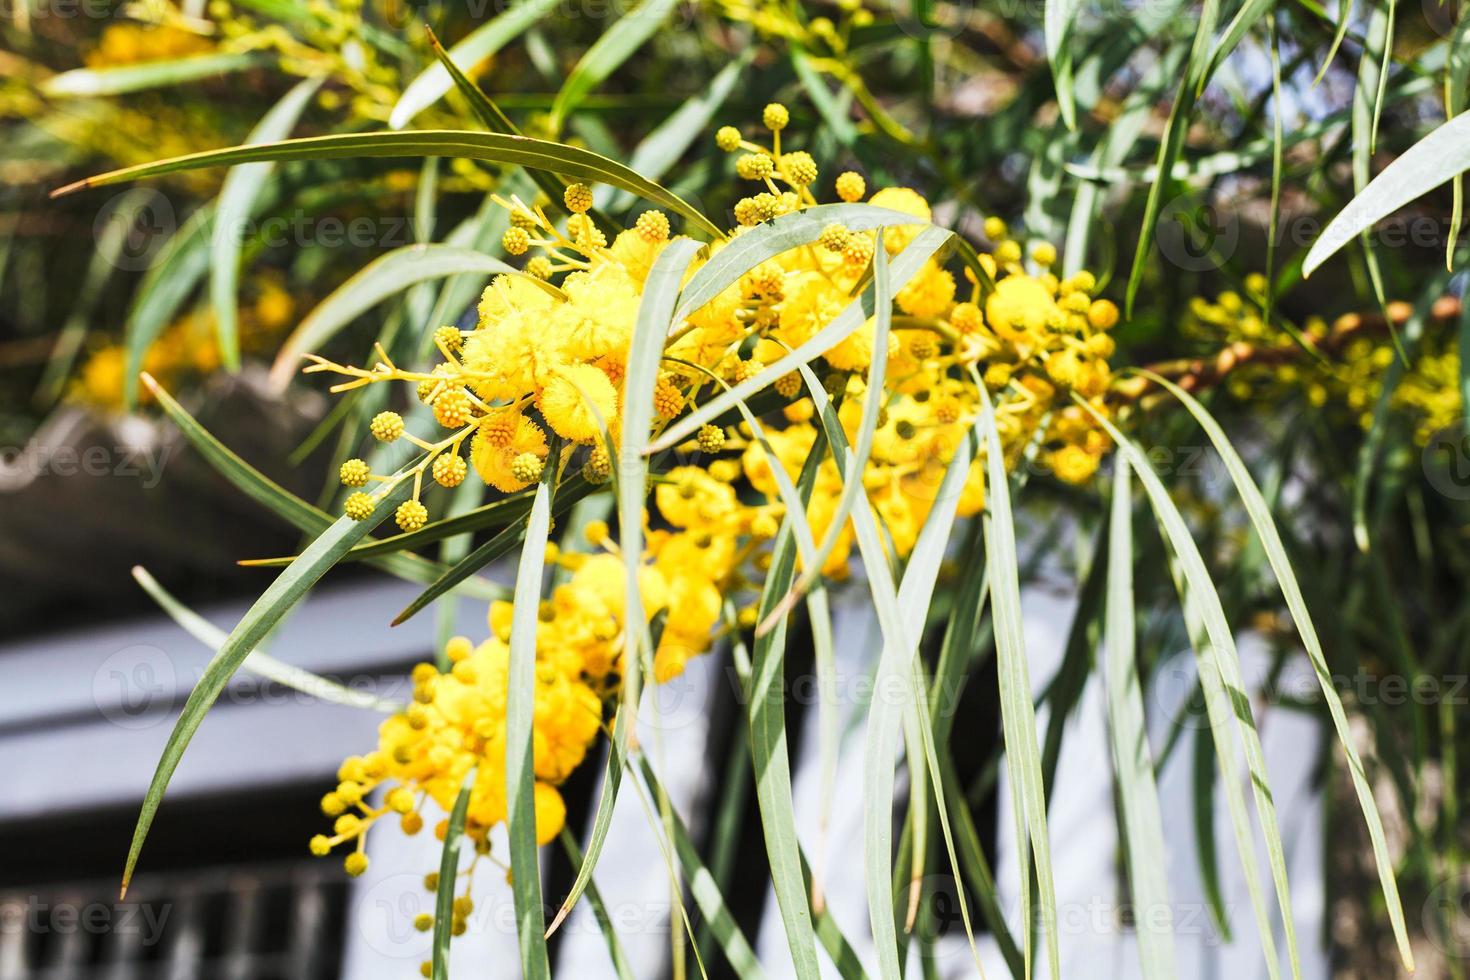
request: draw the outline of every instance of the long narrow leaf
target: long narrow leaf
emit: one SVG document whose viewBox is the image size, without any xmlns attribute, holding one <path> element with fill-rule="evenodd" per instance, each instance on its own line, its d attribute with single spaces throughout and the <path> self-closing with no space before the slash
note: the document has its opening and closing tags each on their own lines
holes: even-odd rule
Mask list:
<svg viewBox="0 0 1470 980">
<path fill-rule="evenodd" d="M 221 189 L 216 211 L 210 268 L 210 295 L 222 362 L 229 371 L 238 371 L 240 360 L 236 290 L 239 277 L 242 233 L 260 191 L 274 168 L 274 163 L 261 162 L 235 166 L 227 174 Z M 321 76 L 302 80 L 269 110 L 247 137 L 247 144 L 275 142 L 288 136 L 305 108 L 324 80 Z"/>
<path fill-rule="evenodd" d="M 419 157 L 434 156 L 458 157 L 523 166 L 619 187 L 673 211 L 713 238 L 723 238 L 722 230 L 686 201 L 614 160 L 585 149 L 532 138 L 456 130 L 427 130 L 423 131 L 332 135 L 289 140 L 258 146 L 240 146 L 191 154 L 113 171 L 81 180 L 51 192 L 54 198 L 90 188 L 183 171 L 257 161 Z"/>
<path fill-rule="evenodd" d="M 1109 534 L 1106 615 L 1106 682 L 1110 739 L 1127 850 L 1129 876 L 1135 907 L 1143 913 L 1134 916 L 1144 980 L 1166 980 L 1176 974 L 1172 918 L 1164 863 L 1157 849 L 1166 841 L 1146 729 L 1141 686 L 1137 669 L 1134 629 L 1132 505 L 1129 463 L 1120 458 L 1116 464 Z"/>
</svg>

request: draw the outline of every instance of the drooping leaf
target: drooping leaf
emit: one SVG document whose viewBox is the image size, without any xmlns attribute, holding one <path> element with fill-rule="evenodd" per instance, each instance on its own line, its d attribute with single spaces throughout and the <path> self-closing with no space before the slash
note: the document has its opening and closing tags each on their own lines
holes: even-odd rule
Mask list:
<svg viewBox="0 0 1470 980">
<path fill-rule="evenodd" d="M 426 130 L 422 131 L 332 135 L 289 140 L 256 146 L 241 146 L 202 152 L 117 170 L 81 180 L 52 192 L 52 198 L 90 188 L 189 170 L 259 161 L 421 157 L 432 156 L 458 157 L 517 165 L 566 175 L 594 183 L 605 183 L 617 186 L 685 217 L 698 229 L 718 240 L 724 233 L 692 205 L 614 160 L 584 149 L 529 137 L 456 130 Z"/>
<path fill-rule="evenodd" d="M 210 267 L 210 294 L 222 362 L 229 371 L 238 371 L 240 362 L 238 327 L 237 289 L 243 233 L 259 193 L 274 168 L 271 162 L 238 165 L 227 173 L 221 189 L 215 215 Z M 265 114 L 247 138 L 247 143 L 269 143 L 285 138 L 295 126 L 302 112 L 324 80 L 321 76 L 302 80 Z"/>
<path fill-rule="evenodd" d="M 447 55 L 461 71 L 469 72 L 480 62 L 489 57 L 555 10 L 558 0 L 520 0 L 492 19 L 482 24 L 448 50 Z M 431 65 L 411 81 L 391 111 L 388 124 L 394 129 L 402 129 L 419 113 L 443 97 L 453 86 L 453 82 L 442 64 Z"/>
</svg>

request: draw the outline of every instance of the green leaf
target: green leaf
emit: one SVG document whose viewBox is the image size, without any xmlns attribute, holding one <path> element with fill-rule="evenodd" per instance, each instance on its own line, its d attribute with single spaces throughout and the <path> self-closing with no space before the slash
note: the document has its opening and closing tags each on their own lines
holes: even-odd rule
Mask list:
<svg viewBox="0 0 1470 980">
<path fill-rule="evenodd" d="M 834 346 L 867 322 L 875 309 L 873 284 L 869 283 L 863 294 L 806 341 L 752 377 L 704 403 L 669 426 L 649 448 L 650 452 L 663 451 L 686 439 L 705 423 L 731 410 L 736 402 L 749 397 L 798 367 L 806 364 Z M 933 254 L 952 237 L 952 232 L 928 224 L 895 259 L 890 270 L 891 288 L 894 292 L 916 274 Z M 711 297 L 772 254 L 779 254 L 793 245 L 786 244 L 767 255 L 764 248 L 753 253 L 759 257 L 749 265 L 722 266 L 710 279 Z M 690 302 L 688 294 L 725 253 L 739 247 L 750 235 L 743 235 L 724 249 L 692 279 L 681 302 L 681 312 L 697 310 L 706 300 Z M 893 213 L 882 209 L 871 209 L 889 218 Z M 797 214 L 810 214 L 823 208 L 813 208 Z"/>
<path fill-rule="evenodd" d="M 740 928 L 709 871 L 704 865 L 684 823 L 672 810 L 667 824 L 672 831 L 674 852 L 689 884 L 690 893 L 735 973 L 742 980 L 757 980 L 765 975 L 749 942 Z M 647 758 L 640 755 L 638 761 L 643 778 L 651 793 L 657 798 L 667 798 Z"/>
<path fill-rule="evenodd" d="M 1140 229 L 1140 234 L 1126 288 L 1125 314 L 1131 316 L 1134 299 L 1146 267 L 1146 260 L 1152 248 L 1158 219 L 1164 203 L 1163 197 L 1169 187 L 1174 162 L 1181 152 L 1196 99 L 1208 80 L 1210 69 L 1208 47 L 1219 17 L 1220 0 L 1204 0 L 1193 44 L 1162 135 L 1156 166 L 1157 176 L 1150 188 Z"/>
<path fill-rule="evenodd" d="M 1023 856 L 1020 866 L 1024 913 L 1028 918 L 1025 946 L 1028 965 L 1031 957 L 1029 890 L 1030 862 L 1025 841 L 1029 837 L 1039 891 L 1041 918 L 1046 940 L 1050 976 L 1060 976 L 1056 904 L 1034 705 L 1024 640 L 1019 581 L 1019 568 L 1003 451 L 992 403 L 979 376 L 974 376 L 982 405 L 976 428 L 984 433 L 987 467 L 985 532 L 986 558 L 991 580 L 991 598 L 995 629 L 1003 738 L 1018 842 Z"/>
<path fill-rule="evenodd" d="M 242 662 L 279 621 L 354 544 L 392 514 L 397 504 L 408 497 L 413 481 L 403 480 L 381 498 L 370 516 L 360 522 L 343 517 L 322 532 L 292 565 L 284 570 L 248 610 L 204 670 L 202 676 L 191 693 L 168 740 L 146 794 L 127 857 L 122 884 L 125 893 L 155 815 L 168 784 L 199 724 Z"/>
<path fill-rule="evenodd" d="M 570 890 L 547 933 L 554 932 L 570 912 L 589 882 L 604 845 L 613 815 L 624 762 L 628 758 L 630 737 L 635 729 L 638 701 L 641 695 L 641 651 L 653 652 L 636 575 L 641 562 L 645 483 L 648 469 L 644 449 L 653 413 L 652 398 L 663 348 L 683 278 L 700 245 L 682 238 L 667 245 L 655 261 L 644 286 L 629 354 L 622 409 L 622 451 L 617 454 L 616 464 L 620 546 L 625 562 L 624 622 L 628 625 L 622 655 L 622 702 L 616 715 L 601 792 L 585 859 Z"/>
<path fill-rule="evenodd" d="M 747 698 L 751 750 L 761 822 L 777 901 L 797 978 L 819 977 L 811 910 L 799 862 L 800 847 L 795 822 L 785 721 L 786 703 L 785 664 L 786 616 L 775 615 L 775 628 L 756 636 Z M 823 455 L 814 451 L 808 457 L 801 471 L 799 488 L 791 488 L 795 506 L 790 501 L 773 546 L 772 559 L 763 587 L 759 610 L 762 618 L 772 617 L 794 574 L 798 539 L 797 524 L 804 519 Z M 776 458 L 770 472 L 790 484 L 783 462 Z M 811 548 L 809 527 L 806 536 Z"/>
<path fill-rule="evenodd" d="M 433 32 L 429 29 L 428 34 L 431 47 L 442 65 L 479 120 L 489 131 L 506 135 L 518 136 L 522 135 L 519 129 L 489 97 L 459 69 L 444 50 Z M 552 211 L 562 206 L 566 184 L 560 177 L 543 171 L 535 170 L 528 172 L 535 184 L 546 196 Z"/>
<path fill-rule="evenodd" d="M 274 168 L 271 162 L 238 165 L 227 173 L 217 202 L 210 267 L 210 293 L 222 361 L 227 370 L 238 372 L 240 360 L 237 320 L 238 314 L 236 292 L 240 269 L 241 233 L 247 223 L 258 194 Z M 246 139 L 252 144 L 273 142 L 287 137 L 312 97 L 324 81 L 322 76 L 301 81 L 267 112 Z"/>
<path fill-rule="evenodd" d="M 366 265 L 319 303 L 300 323 L 282 345 L 271 370 L 271 383 L 277 391 L 286 389 L 303 355 L 320 350 L 342 328 L 382 301 L 418 283 L 464 273 L 525 276 L 521 272 L 499 260 L 471 249 L 439 244 L 415 244 L 393 249 Z M 559 295 L 559 289 L 534 277 L 524 276 L 530 281 L 537 283 Z"/>
<path fill-rule="evenodd" d="M 1236 738 L 1244 744 L 1245 757 L 1283 924 L 1292 976 L 1300 980 L 1301 972 L 1282 845 L 1259 738 L 1241 676 L 1237 649 L 1217 591 L 1184 519 L 1142 451 L 1110 421 L 1084 400 L 1074 396 L 1074 400 L 1102 426 L 1140 477 L 1175 559 L 1186 620 L 1198 663 L 1198 670 L 1227 800 L 1269 974 L 1275 980 L 1279 973 L 1271 919 L 1260 888 L 1252 826 L 1245 812 L 1236 759 Z"/>
<path fill-rule="evenodd" d="M 156 61 L 94 69 L 84 68 L 67 71 L 51 77 L 40 85 L 41 93 L 49 97 L 63 98 L 113 96 L 207 79 L 212 76 L 238 72 L 267 63 L 268 59 L 257 53 L 208 53 L 166 61 Z"/>
<path fill-rule="evenodd" d="M 925 767 L 937 793 L 938 812 L 951 868 L 956 882 L 961 916 L 977 971 L 981 969 L 941 780 L 937 750 L 925 714 L 930 699 L 924 689 L 923 667 L 914 656 L 960 497 L 959 490 L 972 459 L 969 442 L 962 442 L 947 469 L 935 499 L 944 503 L 931 509 L 914 547 L 900 587 L 895 589 L 878 522 L 866 495 L 859 496 L 853 523 L 884 641 L 873 690 L 902 692 L 904 698 L 872 698 L 865 738 L 864 792 L 866 800 L 891 800 L 893 792 L 893 750 L 898 737 L 899 720 L 903 720 L 911 767 Z M 885 978 L 898 976 L 897 937 L 888 896 L 893 895 L 892 827 L 886 806 L 869 806 L 865 814 L 864 859 L 870 921 L 880 959 L 880 971 Z M 829 397 L 809 368 L 803 364 L 798 368 L 808 388 L 837 465 L 842 468 L 848 450 L 845 432 Z M 895 291 L 906 279 L 894 280 Z"/>
<path fill-rule="evenodd" d="M 255 649 L 246 657 L 242 665 L 243 669 L 287 688 L 327 702 L 391 714 L 404 710 L 405 705 L 376 697 L 366 692 L 353 690 L 311 672 L 279 660 Z M 132 573 L 134 579 L 171 619 L 202 644 L 216 652 L 228 640 L 228 634 L 175 598 L 143 566 L 134 566 Z"/>
<path fill-rule="evenodd" d="M 586 898 L 607 944 L 614 970 L 619 980 L 635 980 L 633 972 L 596 885 L 589 881 L 585 891 Z M 564 827 L 558 837 L 572 865 L 580 870 L 584 857 L 573 835 Z"/>
<path fill-rule="evenodd" d="M 1068 44 L 1079 5 L 1078 0 L 1046 0 L 1043 19 L 1044 39 L 1046 55 L 1052 71 L 1060 113 L 1067 129 L 1076 130 L 1076 111 L 1073 87 L 1073 45 Z"/>
<path fill-rule="evenodd" d="M 757 631 L 757 638 L 787 613 L 798 598 L 807 592 L 821 576 L 823 566 L 847 527 L 849 515 L 858 496 L 866 492 L 863 479 L 870 457 L 880 411 L 884 406 L 881 398 L 864 399 L 854 449 L 848 456 L 843 472 L 843 486 L 835 509 L 814 555 L 803 555 L 805 570 L 786 594 L 765 617 Z M 883 229 L 879 227 L 874 258 L 874 281 L 875 285 L 873 355 L 870 361 L 865 391 L 882 392 L 884 388 L 892 313 L 892 303 L 888 292 L 887 258 Z M 773 463 L 773 472 L 780 469 L 781 463 L 777 458 Z"/>
<path fill-rule="evenodd" d="M 130 408 L 136 405 L 137 385 L 148 349 L 193 292 L 208 267 L 210 256 L 210 229 L 215 211 L 215 203 L 211 202 L 197 208 L 158 253 L 139 286 L 128 314 L 125 330 L 126 365 L 123 379 L 125 404 Z"/>
<path fill-rule="evenodd" d="M 506 703 L 506 736 L 505 757 L 507 816 L 514 903 L 523 977 L 545 978 L 550 976 L 538 863 L 533 746 L 533 724 L 535 712 L 537 651 L 536 642 L 546 547 L 550 532 L 551 502 L 557 473 L 556 450 L 555 445 L 535 493 L 517 571 L 510 637 Z"/>
<path fill-rule="evenodd" d="M 652 180 L 659 180 L 676 164 L 697 138 L 703 137 L 715 114 L 725 103 L 754 57 L 756 48 L 749 48 L 719 71 L 700 94 L 685 101 L 636 146 L 628 162 L 630 169 Z M 614 211 L 632 206 L 634 196 L 625 191 L 610 192 L 608 188 L 598 187 L 595 192 L 602 205 Z"/>
<path fill-rule="evenodd" d="M 457 68 L 466 72 L 499 50 L 556 9 L 558 0 L 521 0 L 492 19 L 478 27 L 448 50 L 447 55 Z M 391 111 L 388 124 L 393 130 L 402 129 L 419 113 L 443 97 L 453 86 L 453 81 L 443 65 L 437 63 L 429 66 L 408 85 Z"/>
<path fill-rule="evenodd" d="M 1132 502 L 1129 464 L 1120 458 L 1116 465 L 1109 531 L 1105 636 L 1106 682 L 1110 740 L 1125 839 L 1132 898 L 1141 914 L 1134 917 L 1144 980 L 1165 980 L 1176 975 L 1172 917 L 1164 857 L 1158 850 L 1166 841 L 1145 722 L 1142 688 L 1138 674 L 1134 629 Z"/>
<path fill-rule="evenodd" d="M 723 238 L 723 232 L 692 205 L 619 163 L 588 150 L 533 138 L 457 130 L 427 130 L 423 131 L 342 134 L 296 139 L 255 146 L 240 146 L 191 154 L 113 171 L 79 181 L 51 192 L 54 198 L 85 189 L 183 171 L 257 161 L 387 158 L 442 156 L 475 159 L 558 173 L 591 182 L 612 184 L 677 213 L 714 239 Z"/>
<path fill-rule="evenodd" d="M 1369 230 L 1379 220 L 1470 168 L 1470 114 L 1461 114 L 1438 127 L 1399 156 L 1370 182 L 1334 217 L 1311 247 L 1303 265 L 1303 277 L 1308 276 L 1356 236 Z"/>
<path fill-rule="evenodd" d="M 676 323 L 687 318 L 763 262 L 796 248 L 816 242 L 825 228 L 832 223 L 841 224 L 850 231 L 868 231 L 884 226 L 891 228 L 927 224 L 911 215 L 867 204 L 832 204 L 816 206 L 785 214 L 745 232 L 720 248 L 698 270 L 685 287 L 675 319 Z"/>
<path fill-rule="evenodd" d="M 225 446 L 201 425 L 150 376 L 144 374 L 143 380 L 160 407 L 190 443 L 212 467 L 240 491 L 306 534 L 319 535 L 334 525 L 336 519 L 282 488 Z M 434 581 L 446 570 L 439 564 L 415 555 L 380 552 L 371 556 L 371 565 L 407 581 L 422 582 Z M 460 591 L 484 599 L 505 598 L 505 589 L 485 580 L 476 579 Z M 300 560 L 298 556 L 282 562 L 289 566 Z"/>
<path fill-rule="evenodd" d="M 457 876 L 464 838 L 463 834 L 469 800 L 477 778 L 477 769 L 471 768 L 465 777 L 449 816 L 442 851 L 436 893 L 434 926 L 432 946 L 432 980 L 449 980 L 448 964 Z"/>
<path fill-rule="evenodd" d="M 551 133 L 559 133 L 566 120 L 586 96 L 620 67 L 650 38 L 659 30 L 676 5 L 676 0 L 644 0 L 638 6 L 629 11 L 601 33 L 566 78 L 552 106 L 550 124 Z"/>
<path fill-rule="evenodd" d="M 1170 380 L 1147 371 L 1141 373 L 1177 397 L 1202 427 L 1220 455 L 1249 516 L 1276 577 L 1319 683 L 1344 755 L 1371 840 L 1385 902 L 1405 969 L 1412 974 L 1414 960 L 1383 825 L 1341 701 L 1337 692 L 1324 651 L 1283 542 L 1264 496 L 1220 425 L 1198 400 Z"/>
</svg>

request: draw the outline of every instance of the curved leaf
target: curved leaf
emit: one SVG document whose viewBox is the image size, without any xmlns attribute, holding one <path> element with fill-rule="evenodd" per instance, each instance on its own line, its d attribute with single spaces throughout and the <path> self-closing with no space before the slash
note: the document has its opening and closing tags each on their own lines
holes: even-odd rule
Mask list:
<svg viewBox="0 0 1470 980">
<path fill-rule="evenodd" d="M 555 10 L 559 0 L 523 0 L 477 28 L 446 51 L 447 55 L 460 70 L 469 71 L 479 62 L 489 57 Z M 409 84 L 392 109 L 388 125 L 395 130 L 403 128 L 418 114 L 444 96 L 453 86 L 453 81 L 443 65 L 436 62 L 428 67 Z"/>
<path fill-rule="evenodd" d="M 382 301 L 418 283 L 463 273 L 524 275 L 520 271 L 497 259 L 471 249 L 439 244 L 415 244 L 394 249 L 366 265 L 324 299 L 302 320 L 281 346 L 271 370 L 270 381 L 277 391 L 284 390 L 294 374 L 298 363 L 305 354 L 318 350 L 343 327 Z M 556 288 L 533 277 L 527 277 L 551 289 Z"/>
<path fill-rule="evenodd" d="M 1462 114 L 1441 125 L 1403 153 L 1367 184 L 1330 222 L 1308 252 L 1302 268 L 1304 279 L 1355 237 L 1371 228 L 1377 221 L 1470 168 L 1470 114 Z"/>
<path fill-rule="evenodd" d="M 210 274 L 210 292 L 222 362 L 229 371 L 238 371 L 240 362 L 236 299 L 243 229 L 261 189 L 274 167 L 271 162 L 239 165 L 229 171 L 221 189 L 215 215 Z M 277 141 L 287 136 L 325 78 L 319 77 L 302 80 L 267 112 L 247 138 L 247 143 L 265 143 Z"/>
<path fill-rule="evenodd" d="M 43 94 L 52 97 L 93 97 L 118 95 L 201 80 L 216 75 L 236 72 L 267 63 L 267 59 L 256 53 L 208 53 L 167 61 L 158 61 L 101 68 L 81 68 L 61 73 L 46 80 L 40 87 Z"/>
<path fill-rule="evenodd" d="M 550 127 L 552 134 L 559 133 L 566 120 L 587 94 L 620 67 L 661 27 L 676 4 L 676 0 L 644 0 L 637 7 L 629 11 L 601 33 L 596 41 L 586 52 L 566 78 L 552 105 Z"/>
<path fill-rule="evenodd" d="M 257 161 L 419 157 L 430 156 L 460 157 L 516 165 L 558 173 L 592 182 L 612 184 L 677 213 L 714 238 L 723 238 L 723 231 L 689 203 L 616 161 L 585 149 L 522 136 L 455 130 L 427 130 L 423 131 L 342 134 L 296 139 L 256 146 L 239 146 L 196 153 L 113 171 L 78 181 L 50 192 L 53 198 L 90 188 L 183 171 Z"/>
</svg>

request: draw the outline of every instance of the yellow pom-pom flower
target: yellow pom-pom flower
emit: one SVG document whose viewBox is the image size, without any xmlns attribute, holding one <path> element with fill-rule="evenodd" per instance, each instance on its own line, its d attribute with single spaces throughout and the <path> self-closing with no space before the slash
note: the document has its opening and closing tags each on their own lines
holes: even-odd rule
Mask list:
<svg viewBox="0 0 1470 980">
<path fill-rule="evenodd" d="M 370 469 L 365 461 L 359 458 L 355 458 L 344 461 L 339 469 L 339 480 L 346 487 L 362 487 L 366 485 L 370 476 Z"/>
<path fill-rule="evenodd" d="M 379 413 L 371 420 L 369 428 L 372 435 L 381 442 L 394 442 L 404 434 L 405 426 L 403 419 L 398 413 L 391 411 L 384 411 Z"/>
</svg>

